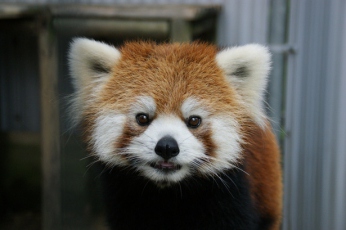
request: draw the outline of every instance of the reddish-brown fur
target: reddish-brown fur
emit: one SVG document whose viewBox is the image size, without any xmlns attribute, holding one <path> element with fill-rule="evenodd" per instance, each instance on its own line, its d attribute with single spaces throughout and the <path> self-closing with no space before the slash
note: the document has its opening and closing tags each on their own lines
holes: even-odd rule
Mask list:
<svg viewBox="0 0 346 230">
<path fill-rule="evenodd" d="M 262 216 L 275 219 L 275 224 L 271 229 L 279 229 L 282 205 L 281 201 L 282 191 L 279 150 L 269 124 L 263 131 L 253 122 L 240 102 L 240 98 L 234 88 L 230 87 L 221 70 L 215 61 L 217 50 L 214 46 L 203 44 L 185 44 L 157 45 L 153 43 L 127 43 L 121 49 L 121 59 L 113 68 L 113 77 L 109 79 L 100 96 L 93 106 L 89 108 L 85 114 L 85 123 L 87 128 L 86 137 L 89 143 L 91 130 L 94 124 L 95 114 L 101 108 L 110 108 L 127 114 L 130 105 L 134 102 L 135 95 L 145 95 L 153 97 L 156 103 L 158 114 L 167 113 L 182 117 L 180 109 L 182 103 L 186 98 L 197 95 L 199 100 L 203 101 L 204 105 L 211 108 L 213 113 L 220 114 L 230 113 L 239 122 L 244 139 L 243 161 L 245 165 L 245 170 L 249 175 L 252 196 Z M 202 137 L 205 146 L 210 149 L 209 154 L 213 154 L 212 150 L 216 146 L 212 142 L 210 130 L 201 132 L 197 129 L 192 131 L 198 137 Z M 125 127 L 123 137 L 115 144 L 120 147 L 127 143 L 133 134 L 143 132 L 143 128 L 138 127 L 136 131 L 132 129 L 130 136 L 126 131 L 132 127 Z"/>
<path fill-rule="evenodd" d="M 113 69 L 114 75 L 109 81 L 101 96 L 101 101 L 109 105 L 116 105 L 118 109 L 128 109 L 128 105 L 134 99 L 133 95 L 148 95 L 154 98 L 157 105 L 157 113 L 174 113 L 181 117 L 180 110 L 181 104 L 187 97 L 198 95 L 199 98 L 213 105 L 213 109 L 217 112 L 224 109 L 224 105 L 237 106 L 237 99 L 228 96 L 236 94 L 228 87 L 225 79 L 222 75 L 222 71 L 218 68 L 214 60 L 215 55 L 217 51 L 214 47 L 203 44 L 195 44 L 191 45 L 185 44 L 162 45 L 156 46 L 151 43 L 128 43 L 121 50 L 122 56 L 119 62 Z M 127 89 L 125 93 L 123 87 Z"/>
<path fill-rule="evenodd" d="M 274 230 L 280 228 L 282 207 L 282 185 L 279 149 L 269 123 L 264 130 L 254 126 L 252 130 L 247 133 L 244 148 L 245 157 L 244 159 L 246 172 L 247 172 L 251 187 L 253 199 L 263 218 L 275 220 L 270 229 Z"/>
</svg>

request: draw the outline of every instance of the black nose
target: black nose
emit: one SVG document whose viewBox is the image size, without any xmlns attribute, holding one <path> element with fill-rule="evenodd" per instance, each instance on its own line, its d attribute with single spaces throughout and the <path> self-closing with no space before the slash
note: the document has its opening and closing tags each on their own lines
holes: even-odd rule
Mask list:
<svg viewBox="0 0 346 230">
<path fill-rule="evenodd" d="M 155 148 L 155 150 L 156 154 L 162 157 L 166 160 L 167 160 L 178 155 L 179 153 L 179 149 L 178 144 L 174 138 L 170 136 L 165 136 L 159 140 Z"/>
</svg>

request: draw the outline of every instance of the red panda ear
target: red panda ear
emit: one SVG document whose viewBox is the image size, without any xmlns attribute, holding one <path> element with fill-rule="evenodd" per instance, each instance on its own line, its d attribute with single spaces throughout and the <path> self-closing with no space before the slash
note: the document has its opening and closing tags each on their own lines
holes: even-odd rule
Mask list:
<svg viewBox="0 0 346 230">
<path fill-rule="evenodd" d="M 76 121 L 79 121 L 80 116 L 88 102 L 93 99 L 92 97 L 99 88 L 100 85 L 112 75 L 112 69 L 121 56 L 120 52 L 114 47 L 104 43 L 84 38 L 77 38 L 72 41 L 69 53 L 69 68 L 73 81 L 73 85 L 75 89 L 75 93 L 72 99 L 72 112 L 75 112 L 74 116 Z"/>
<path fill-rule="evenodd" d="M 73 79 L 74 87 L 78 90 L 83 90 L 83 88 L 96 84 L 110 76 L 112 68 L 120 57 L 120 52 L 114 47 L 101 42 L 84 38 L 77 38 L 72 41 L 69 53 L 69 65 L 71 74 Z"/>
<path fill-rule="evenodd" d="M 246 104 L 246 106 L 254 116 L 255 119 L 259 125 L 263 125 L 264 116 L 263 109 L 263 102 L 265 90 L 267 85 L 267 81 L 271 63 L 271 55 L 266 47 L 256 44 L 251 44 L 243 46 L 226 49 L 218 53 L 216 57 L 216 61 L 219 66 L 224 72 L 225 76 L 230 83 L 231 87 L 235 88 Z"/>
</svg>

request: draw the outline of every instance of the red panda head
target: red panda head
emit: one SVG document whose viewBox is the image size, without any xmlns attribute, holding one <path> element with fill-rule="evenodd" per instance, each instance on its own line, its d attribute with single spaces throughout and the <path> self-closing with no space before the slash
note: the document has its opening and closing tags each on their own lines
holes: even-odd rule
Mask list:
<svg viewBox="0 0 346 230">
<path fill-rule="evenodd" d="M 160 185 L 179 182 L 188 177 L 215 176 L 236 166 L 242 158 L 242 147 L 246 134 L 251 131 L 251 126 L 263 127 L 266 122 L 262 106 L 262 101 L 270 65 L 270 56 L 266 48 L 255 44 L 227 49 L 220 52 L 213 46 L 199 43 L 185 44 L 158 44 L 144 42 L 134 43 L 127 43 L 119 50 L 106 44 L 82 38 L 73 41 L 69 55 L 71 73 L 76 91 L 73 98 L 74 119 L 84 124 L 89 150 L 102 161 L 111 166 L 119 166 L 134 170 Z"/>
</svg>

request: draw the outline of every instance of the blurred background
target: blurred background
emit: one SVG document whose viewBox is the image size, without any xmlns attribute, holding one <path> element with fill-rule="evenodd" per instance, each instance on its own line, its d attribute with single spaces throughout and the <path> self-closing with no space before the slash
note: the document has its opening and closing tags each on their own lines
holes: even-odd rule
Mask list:
<svg viewBox="0 0 346 230">
<path fill-rule="evenodd" d="M 66 108 L 67 96 L 73 91 L 67 69 L 67 52 L 69 43 L 73 37 L 82 36 L 120 45 L 126 40 L 149 39 L 161 42 L 186 42 L 197 40 L 210 42 L 222 47 L 254 43 L 267 44 L 273 55 L 273 64 L 267 94 L 267 106 L 282 152 L 282 163 L 284 170 L 284 215 L 282 229 L 287 230 L 308 229 L 319 230 L 332 229 L 341 230 L 346 228 L 346 69 L 346 0 L 340 0 L 170 0 L 14 0 L 0 0 L 0 229 L 105 229 L 102 201 L 100 197 L 99 180 L 100 171 L 86 155 L 78 130 L 71 129 Z"/>
</svg>

